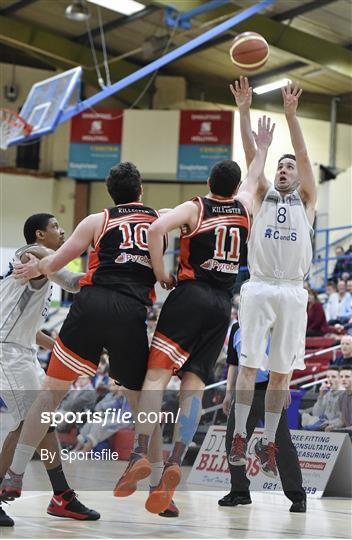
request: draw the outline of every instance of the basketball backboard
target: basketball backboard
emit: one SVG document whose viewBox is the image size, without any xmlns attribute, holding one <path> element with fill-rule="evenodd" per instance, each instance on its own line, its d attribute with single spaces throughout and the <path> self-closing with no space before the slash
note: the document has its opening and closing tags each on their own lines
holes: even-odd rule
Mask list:
<svg viewBox="0 0 352 540">
<path fill-rule="evenodd" d="M 72 69 L 33 85 L 23 106 L 20 112 L 20 116 L 33 127 L 29 138 L 20 133 L 14 133 L 8 145 L 18 144 L 25 139 L 27 140 L 53 132 L 56 128 L 60 120 L 60 116 L 69 105 L 75 90 L 78 89 L 82 73 L 82 67 L 77 67 Z M 78 93 L 74 101 L 70 104 L 75 105 L 77 102 Z"/>
</svg>

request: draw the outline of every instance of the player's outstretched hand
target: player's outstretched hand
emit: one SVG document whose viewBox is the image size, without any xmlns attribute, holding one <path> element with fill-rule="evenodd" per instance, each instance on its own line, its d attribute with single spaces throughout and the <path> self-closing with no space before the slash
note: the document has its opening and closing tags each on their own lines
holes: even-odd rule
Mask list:
<svg viewBox="0 0 352 540">
<path fill-rule="evenodd" d="M 230 89 L 235 99 L 237 107 L 241 110 L 249 110 L 252 102 L 252 87 L 249 86 L 249 82 L 247 77 L 240 76 L 240 81 L 235 81 L 234 85 L 230 84 Z"/>
<path fill-rule="evenodd" d="M 263 117 L 258 119 L 258 133 L 253 132 L 253 135 L 258 148 L 267 150 L 272 142 L 275 127 L 275 123 L 271 124 L 271 118 L 263 114 Z"/>
<path fill-rule="evenodd" d="M 157 280 L 158 280 L 162 288 L 166 290 L 170 290 L 176 287 L 176 279 L 174 275 L 170 273 L 165 272 L 162 276 L 157 276 Z"/>
<path fill-rule="evenodd" d="M 24 263 L 14 263 L 14 273 L 15 279 L 19 279 L 23 284 L 30 280 L 38 277 L 42 274 L 38 270 L 39 259 L 30 253 L 26 254 L 28 258 L 28 262 Z"/>
<path fill-rule="evenodd" d="M 303 91 L 295 83 L 292 87 L 290 83 L 286 87 L 282 88 L 283 103 L 284 107 L 284 111 L 285 115 L 295 115 L 297 110 L 299 99 Z"/>
<path fill-rule="evenodd" d="M 292 399 L 290 389 L 287 389 L 286 392 L 284 400 L 284 408 L 286 411 L 289 407 L 291 403 Z"/>
<path fill-rule="evenodd" d="M 226 416 L 228 416 L 230 411 L 232 401 L 232 397 L 233 397 L 231 392 L 226 392 L 224 400 L 222 404 L 223 411 Z"/>
</svg>

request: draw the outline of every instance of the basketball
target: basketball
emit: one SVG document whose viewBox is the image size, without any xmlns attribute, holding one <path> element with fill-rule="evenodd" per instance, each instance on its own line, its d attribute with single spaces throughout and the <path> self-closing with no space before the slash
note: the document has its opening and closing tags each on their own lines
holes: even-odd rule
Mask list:
<svg viewBox="0 0 352 540">
<path fill-rule="evenodd" d="M 230 54 L 231 60 L 239 69 L 247 71 L 255 71 L 264 65 L 268 59 L 269 55 L 269 49 L 268 44 L 263 36 L 255 32 L 244 32 L 235 37 L 230 49 Z"/>
</svg>

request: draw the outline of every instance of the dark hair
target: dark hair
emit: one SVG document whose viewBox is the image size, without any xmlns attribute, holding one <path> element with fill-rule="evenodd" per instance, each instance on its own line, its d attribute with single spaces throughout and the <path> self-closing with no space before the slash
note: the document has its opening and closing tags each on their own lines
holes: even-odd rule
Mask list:
<svg viewBox="0 0 352 540">
<path fill-rule="evenodd" d="M 328 286 L 333 287 L 336 291 L 336 283 L 333 281 L 328 281 L 327 284 L 327 288 Z"/>
<path fill-rule="evenodd" d="M 327 369 L 328 371 L 330 370 L 334 371 L 339 372 L 341 368 L 339 367 L 341 366 L 333 365 L 331 367 L 330 365 Z"/>
<path fill-rule="evenodd" d="M 27 218 L 27 219 L 24 225 L 23 233 L 27 244 L 31 244 L 35 243 L 37 239 L 36 236 L 36 231 L 38 230 L 45 231 L 48 225 L 50 219 L 56 217 L 51 214 L 43 213 L 35 214 Z"/>
<path fill-rule="evenodd" d="M 296 159 L 295 155 L 291 154 L 285 154 L 281 156 L 278 161 L 278 165 L 283 159 L 291 159 L 295 161 L 296 161 Z"/>
<path fill-rule="evenodd" d="M 316 290 L 310 287 L 308 289 L 308 293 L 313 295 L 314 296 L 315 302 L 319 302 L 318 294 Z"/>
<path fill-rule="evenodd" d="M 345 365 L 340 366 L 340 371 L 345 370 L 352 371 L 352 366 L 347 364 Z"/>
<path fill-rule="evenodd" d="M 111 168 L 106 179 L 106 183 L 108 191 L 115 204 L 122 204 L 137 201 L 141 192 L 141 177 L 139 171 L 133 163 L 129 162 L 122 162 Z"/>
<path fill-rule="evenodd" d="M 211 168 L 209 179 L 209 184 L 211 192 L 215 195 L 226 197 L 233 196 L 240 183 L 241 177 L 241 170 L 239 166 L 235 161 L 229 160 L 225 160 L 217 163 Z"/>
</svg>

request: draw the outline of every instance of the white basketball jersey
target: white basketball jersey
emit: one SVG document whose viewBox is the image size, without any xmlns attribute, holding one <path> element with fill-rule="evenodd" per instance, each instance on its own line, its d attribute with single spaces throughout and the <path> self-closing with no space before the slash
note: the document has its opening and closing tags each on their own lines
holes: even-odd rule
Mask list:
<svg viewBox="0 0 352 540">
<path fill-rule="evenodd" d="M 33 348 L 36 344 L 36 332 L 40 330 L 47 315 L 50 304 L 52 292 L 52 284 L 46 279 L 36 281 L 34 286 L 29 282 L 23 286 L 20 281 L 15 279 L 13 273 L 0 280 L 0 342 L 5 343 L 15 343 L 27 348 Z M 26 246 L 16 252 L 14 262 L 19 262 L 19 256 L 25 252 L 30 246 Z"/>
<path fill-rule="evenodd" d="M 261 278 L 269 278 L 297 281 L 302 281 L 308 273 L 312 259 L 312 236 L 313 230 L 308 221 L 304 206 L 298 191 L 282 196 L 274 187 L 270 187 L 265 196 L 260 209 L 253 223 L 251 234 L 248 244 L 248 262 L 251 275 Z"/>
</svg>

